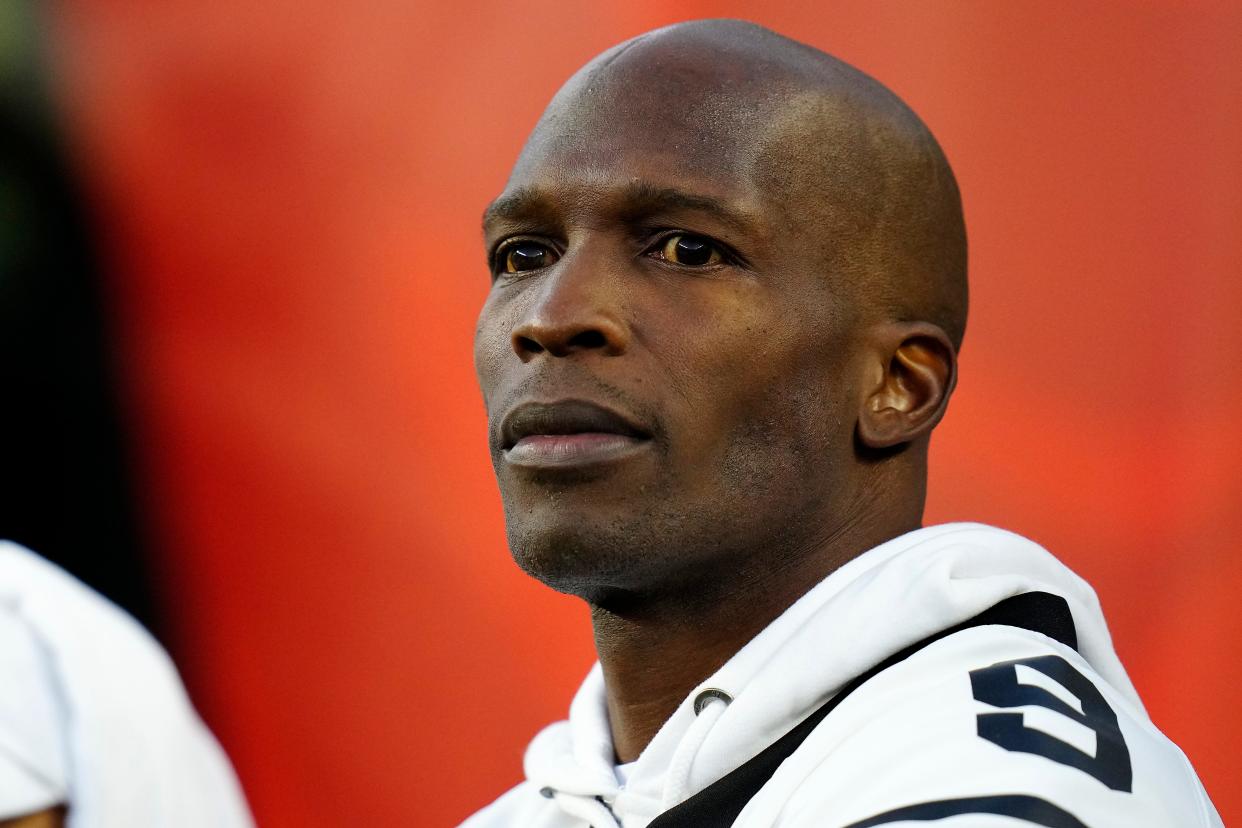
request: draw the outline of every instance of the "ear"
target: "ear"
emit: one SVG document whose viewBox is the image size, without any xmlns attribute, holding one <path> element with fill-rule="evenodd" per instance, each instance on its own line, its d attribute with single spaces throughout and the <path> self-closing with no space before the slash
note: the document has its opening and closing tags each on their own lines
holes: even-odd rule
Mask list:
<svg viewBox="0 0 1242 828">
<path fill-rule="evenodd" d="M 930 433 L 943 416 L 956 381 L 956 351 L 944 331 L 936 325 L 925 322 L 893 322 L 880 324 L 872 330 L 870 360 L 870 388 L 866 390 L 859 415 L 857 429 L 858 439 L 868 448 L 883 449 L 910 442 Z"/>
</svg>

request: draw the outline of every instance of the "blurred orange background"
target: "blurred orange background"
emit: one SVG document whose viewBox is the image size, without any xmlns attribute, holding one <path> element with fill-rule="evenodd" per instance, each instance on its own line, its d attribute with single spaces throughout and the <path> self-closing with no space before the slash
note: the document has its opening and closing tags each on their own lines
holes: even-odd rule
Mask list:
<svg viewBox="0 0 1242 828">
<path fill-rule="evenodd" d="M 853 62 L 902 95 L 936 132 L 960 177 L 971 240 L 972 310 L 957 398 L 935 444 L 928 521 L 983 519 L 1033 536 L 1088 578 L 1099 591 L 1120 651 L 1157 724 L 1190 755 L 1227 824 L 1242 819 L 1242 784 L 1237 779 L 1242 581 L 1238 354 L 1242 283 L 1242 10 L 1237 4 L 1014 2 L 629 2 L 597 3 L 408 2 L 63 0 L 50 21 L 58 96 L 106 243 L 110 303 L 120 328 L 127 398 L 175 653 L 197 704 L 233 758 L 261 826 L 453 825 L 519 779 L 522 748 L 539 726 L 561 716 L 593 657 L 585 608 L 526 579 L 508 559 L 470 358 L 474 317 L 489 284 L 477 225 L 548 97 L 580 65 L 603 48 L 652 27 L 699 16 L 745 16 Z"/>
</svg>

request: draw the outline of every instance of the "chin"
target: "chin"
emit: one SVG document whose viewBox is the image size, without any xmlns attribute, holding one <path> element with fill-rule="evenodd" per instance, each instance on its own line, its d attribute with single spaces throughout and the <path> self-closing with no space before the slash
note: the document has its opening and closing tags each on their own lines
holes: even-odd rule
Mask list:
<svg viewBox="0 0 1242 828">
<path fill-rule="evenodd" d="M 546 513 L 526 511 L 506 516 L 508 540 L 513 559 L 525 572 L 556 591 L 581 598 L 592 605 L 621 611 L 632 607 L 645 596 L 695 587 L 713 559 L 728 558 L 730 550 L 721 547 L 718 521 L 713 521 L 717 529 L 662 511 L 632 511 L 607 519 L 579 511 L 559 509 Z"/>
<path fill-rule="evenodd" d="M 617 568 L 624 568 L 622 562 L 617 560 L 616 542 L 604 533 L 583 525 L 534 526 L 527 520 L 520 526 L 508 525 L 508 542 L 513 559 L 523 571 L 558 592 L 586 597 L 617 576 Z"/>
</svg>

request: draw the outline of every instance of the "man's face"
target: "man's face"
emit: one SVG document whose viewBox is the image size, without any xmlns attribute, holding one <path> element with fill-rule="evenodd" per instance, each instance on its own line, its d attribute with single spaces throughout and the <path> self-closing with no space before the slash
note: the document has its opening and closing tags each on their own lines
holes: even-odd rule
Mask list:
<svg viewBox="0 0 1242 828">
<path fill-rule="evenodd" d="M 832 289 L 822 245 L 805 205 L 771 185 L 770 169 L 796 164 L 797 149 L 786 147 L 752 108 L 711 105 L 710 92 L 683 108 L 674 92 L 637 92 L 631 83 L 586 94 L 562 94 L 531 138 L 504 192 L 484 219 L 493 283 L 475 334 L 475 362 L 489 417 L 491 454 L 505 505 L 510 546 L 519 565 L 554 587 L 601 603 L 613 594 L 690 588 L 706 574 L 755 566 L 754 552 L 776 548 L 791 556 L 828 533 L 852 459 L 857 390 L 851 343 L 853 312 Z"/>
</svg>

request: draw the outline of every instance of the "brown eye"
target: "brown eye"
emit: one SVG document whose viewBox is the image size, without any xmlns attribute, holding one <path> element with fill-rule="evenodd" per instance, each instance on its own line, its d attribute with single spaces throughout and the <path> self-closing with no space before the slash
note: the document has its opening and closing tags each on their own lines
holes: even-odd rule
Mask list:
<svg viewBox="0 0 1242 828">
<path fill-rule="evenodd" d="M 536 270 L 551 265 L 555 260 L 555 254 L 547 246 L 534 242 L 525 241 L 512 244 L 504 251 L 503 270 L 507 273 L 515 273 Z"/>
<path fill-rule="evenodd" d="M 664 259 L 673 263 L 689 266 L 703 266 L 715 264 L 721 261 L 722 257 L 718 248 L 709 241 L 701 237 L 683 234 L 679 234 L 670 237 L 666 240 L 661 249 L 661 254 Z"/>
</svg>

